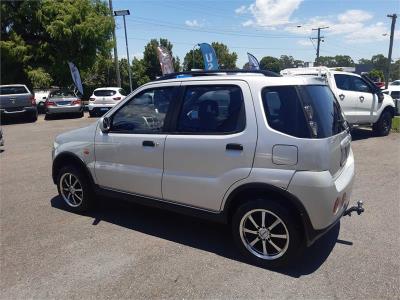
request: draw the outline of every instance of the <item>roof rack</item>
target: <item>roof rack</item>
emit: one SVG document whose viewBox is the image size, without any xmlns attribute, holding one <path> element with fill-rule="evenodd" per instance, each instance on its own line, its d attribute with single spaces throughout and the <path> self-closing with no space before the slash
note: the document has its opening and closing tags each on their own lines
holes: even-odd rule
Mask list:
<svg viewBox="0 0 400 300">
<path fill-rule="evenodd" d="M 247 74 L 261 74 L 268 77 L 278 77 L 282 76 L 274 72 L 265 70 L 243 70 L 239 69 L 237 70 L 215 70 L 193 71 L 189 71 L 179 72 L 167 74 L 156 79 L 154 80 L 156 81 L 179 78 L 179 76 L 185 77 L 186 74 L 188 77 L 205 76 L 215 76 L 222 75 L 220 76 L 226 75 L 242 73 Z"/>
</svg>

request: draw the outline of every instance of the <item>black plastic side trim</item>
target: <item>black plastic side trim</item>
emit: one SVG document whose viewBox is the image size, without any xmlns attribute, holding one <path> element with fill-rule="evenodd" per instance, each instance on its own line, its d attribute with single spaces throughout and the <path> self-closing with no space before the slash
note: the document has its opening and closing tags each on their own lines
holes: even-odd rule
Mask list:
<svg viewBox="0 0 400 300">
<path fill-rule="evenodd" d="M 91 173 L 84 162 L 75 154 L 71 152 L 67 152 L 60 153 L 54 160 L 52 164 L 52 175 L 53 183 L 56 184 L 57 176 L 56 167 L 59 161 L 61 160 L 72 159 L 81 166 L 84 171 L 85 169 L 85 172 L 91 184 L 94 185 L 94 181 Z"/>
<path fill-rule="evenodd" d="M 96 185 L 94 189 L 96 194 L 103 197 L 107 197 L 132 202 L 137 204 L 156 208 L 163 209 L 182 214 L 199 218 L 214 222 L 221 223 L 227 223 L 226 213 L 222 212 L 214 212 L 205 210 L 198 208 L 186 206 L 171 202 L 160 199 L 151 198 L 139 195 L 136 195 L 118 191 L 106 189 Z"/>
</svg>

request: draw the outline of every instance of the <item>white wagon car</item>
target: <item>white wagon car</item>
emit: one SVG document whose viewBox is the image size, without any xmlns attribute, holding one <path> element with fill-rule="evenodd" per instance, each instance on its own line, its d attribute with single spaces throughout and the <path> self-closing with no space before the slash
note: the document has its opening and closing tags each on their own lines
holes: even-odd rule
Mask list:
<svg viewBox="0 0 400 300">
<path fill-rule="evenodd" d="M 88 109 L 90 117 L 99 116 L 105 113 L 117 104 L 126 97 L 126 92 L 122 88 L 116 87 L 106 87 L 102 88 L 95 89 L 89 100 Z"/>
<path fill-rule="evenodd" d="M 355 174 L 353 153 L 350 146 L 351 137 L 339 105 L 328 86 L 313 78 L 293 77 L 282 77 L 270 72 L 219 71 L 213 72 L 192 72 L 168 75 L 142 86 L 90 126 L 59 135 L 54 141 L 52 175 L 61 197 L 72 211 L 80 212 L 88 209 L 102 195 L 112 196 L 226 223 L 231 226 L 233 238 L 241 252 L 255 263 L 266 266 L 280 266 L 294 261 L 304 247 L 309 245 L 335 225 L 344 214 L 363 211 L 362 204 L 348 208 Z"/>
</svg>

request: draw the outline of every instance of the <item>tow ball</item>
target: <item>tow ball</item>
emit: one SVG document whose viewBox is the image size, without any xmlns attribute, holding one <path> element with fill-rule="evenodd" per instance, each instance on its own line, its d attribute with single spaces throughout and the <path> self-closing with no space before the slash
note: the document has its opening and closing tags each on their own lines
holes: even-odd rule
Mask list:
<svg viewBox="0 0 400 300">
<path fill-rule="evenodd" d="M 352 212 L 357 212 L 358 215 L 361 215 L 364 211 L 363 205 L 363 201 L 359 200 L 358 202 L 357 200 L 357 206 L 353 206 L 347 209 L 344 213 L 344 215 L 352 216 L 351 215 Z"/>
</svg>

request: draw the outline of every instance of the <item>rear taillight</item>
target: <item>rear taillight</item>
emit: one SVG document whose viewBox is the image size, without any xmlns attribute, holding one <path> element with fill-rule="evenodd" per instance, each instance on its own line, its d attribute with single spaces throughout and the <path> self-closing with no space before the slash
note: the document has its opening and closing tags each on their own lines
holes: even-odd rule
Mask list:
<svg viewBox="0 0 400 300">
<path fill-rule="evenodd" d="M 90 101 L 95 101 L 95 98 L 89 98 Z"/>
<path fill-rule="evenodd" d="M 113 97 L 113 100 L 121 100 L 121 97 Z"/>
<path fill-rule="evenodd" d="M 36 106 L 36 101 L 34 97 L 35 96 L 31 96 L 30 98 L 31 104 L 32 106 Z"/>
<path fill-rule="evenodd" d="M 51 101 L 46 101 L 45 103 L 46 107 L 53 106 L 55 106 L 55 102 Z"/>
<path fill-rule="evenodd" d="M 81 100 L 79 99 L 74 100 L 72 101 L 72 105 L 80 105 L 81 104 Z"/>
</svg>

